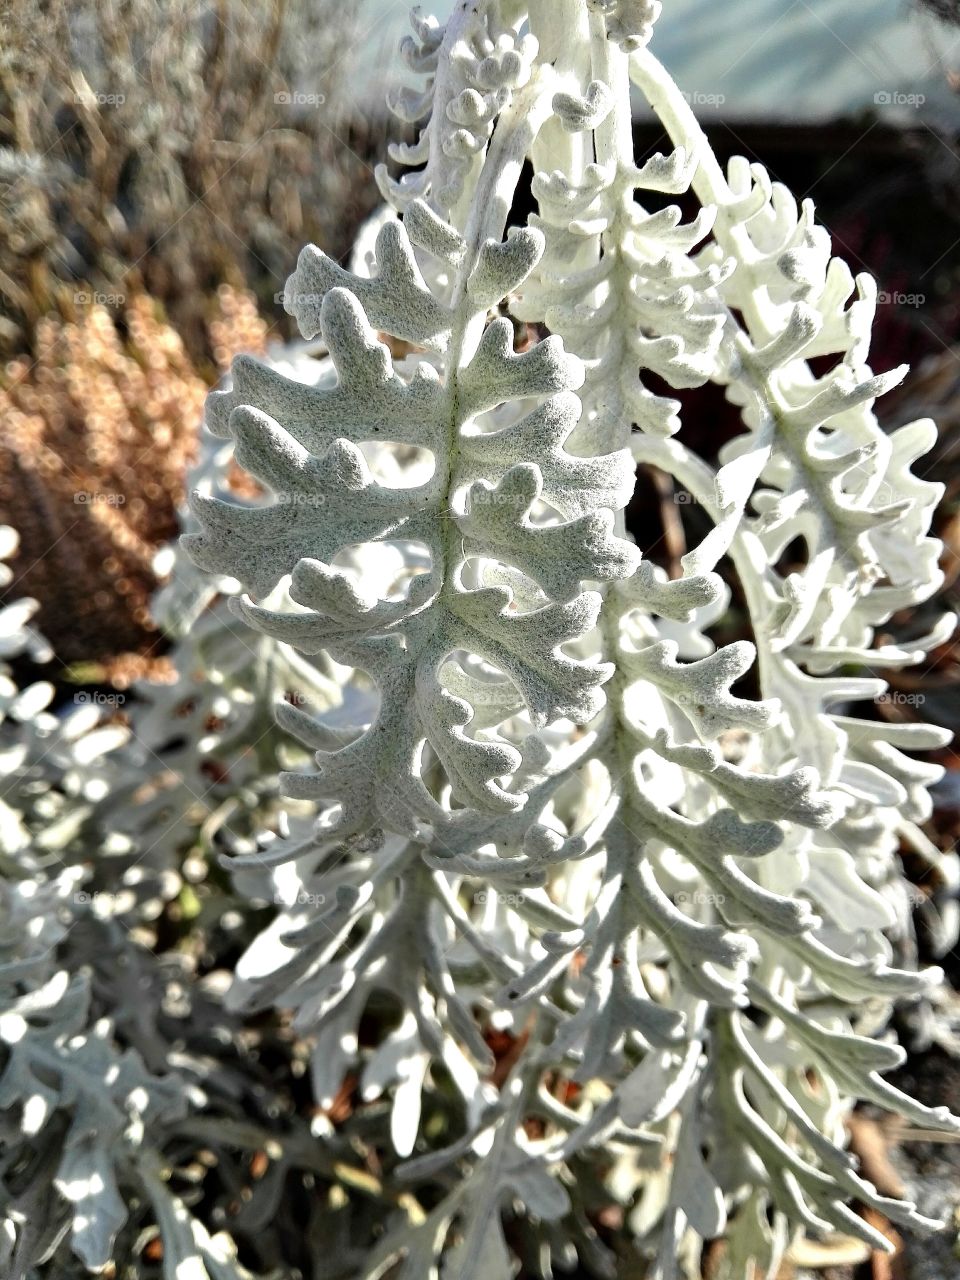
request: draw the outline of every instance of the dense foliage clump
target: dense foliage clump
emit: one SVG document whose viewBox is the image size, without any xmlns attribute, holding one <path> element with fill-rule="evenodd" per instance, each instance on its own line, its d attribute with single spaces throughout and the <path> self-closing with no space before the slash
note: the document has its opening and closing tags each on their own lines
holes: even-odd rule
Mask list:
<svg viewBox="0 0 960 1280">
<path fill-rule="evenodd" d="M 866 364 L 876 288 L 836 258 L 813 210 L 742 158 L 721 170 L 689 106 L 649 48 L 660 5 L 641 0 L 466 0 L 444 27 L 418 16 L 403 52 L 428 86 L 393 103 L 417 131 L 378 175 L 389 204 L 347 267 L 309 246 L 285 288 L 285 306 L 324 358 L 235 360 L 230 385 L 212 395 L 190 530 L 157 610 L 172 632 L 179 681 L 114 727 L 47 715 L 42 691 L 9 689 L 11 912 L 36 923 L 10 934 L 1 1093 L 14 1136 L 7 1168 L 7 1255 L 23 1277 L 46 1258 L 73 1256 L 92 1270 L 129 1253 L 132 1223 L 159 1230 L 166 1276 L 237 1277 L 247 1263 L 346 1278 L 497 1280 L 569 1269 L 615 1277 L 629 1252 L 657 1278 L 699 1277 L 704 1241 L 725 1239 L 718 1277 L 774 1276 L 793 1237 L 839 1232 L 882 1250 L 889 1242 L 857 1204 L 900 1224 L 929 1225 L 913 1205 L 878 1193 L 846 1150 L 844 1118 L 856 1100 L 871 1101 L 930 1131 L 960 1127 L 946 1109 L 924 1107 L 883 1080 L 903 1054 L 884 1032 L 896 1000 L 921 997 L 940 976 L 895 963 L 913 903 L 897 857 L 902 844 L 953 874 L 921 830 L 938 770 L 912 757 L 947 740 L 938 728 L 869 718 L 887 671 L 916 663 L 951 632 L 951 617 L 907 645 L 881 637 L 885 621 L 937 591 L 939 545 L 927 532 L 940 489 L 911 470 L 936 437 L 930 421 L 881 432 L 872 404 L 902 373 L 875 375 Z M 670 579 L 626 534 L 637 461 L 672 475 L 709 528 Z M 234 1179 L 236 1201 L 264 1205 L 255 1222 L 283 1222 L 283 1187 L 317 1187 L 295 1236 L 251 1241 L 249 1212 L 230 1233 L 229 1151 L 261 1142 L 274 1197 Z M 151 929 L 163 902 L 196 911 L 185 884 L 199 862 L 219 884 L 205 952 L 175 949 L 180 977 Z M 742 429 L 714 460 L 693 450 L 674 391 L 716 384 L 740 410 Z M 91 1005 L 96 959 L 79 941 L 110 928 L 152 995 L 132 1005 L 112 967 Z M 637 164 L 631 140 L 631 85 L 657 112 L 673 148 Z M 111 1083 L 109 1120 L 95 1126 L 78 1102 L 89 1076 Z M 190 1128 L 204 1139 L 193 1195 L 174 1193 Z M 507 231 L 517 185 L 529 164 L 537 214 Z M 733 584 L 752 639 L 718 640 Z M 34 644 L 23 608 L 8 628 L 15 648 Z"/>
</svg>

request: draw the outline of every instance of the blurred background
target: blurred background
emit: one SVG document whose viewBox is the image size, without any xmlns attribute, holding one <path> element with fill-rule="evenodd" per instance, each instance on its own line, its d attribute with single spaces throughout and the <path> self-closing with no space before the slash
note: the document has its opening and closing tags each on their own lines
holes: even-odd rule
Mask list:
<svg viewBox="0 0 960 1280">
<path fill-rule="evenodd" d="M 238 351 L 262 352 L 293 337 L 278 296 L 306 241 L 345 261 L 358 227 L 380 202 L 372 168 L 403 130 L 386 110 L 385 93 L 405 74 L 395 48 L 407 25 L 405 0 L 30 0 L 5 0 L 0 11 L 0 518 L 21 537 L 0 602 L 35 597 L 38 628 L 53 645 L 55 677 L 65 687 L 124 688 L 140 678 L 165 680 L 166 642 L 151 615 L 156 550 L 176 534 L 187 469 L 195 456 L 203 399 Z M 959 607 L 960 529 L 960 6 L 954 0 L 667 0 L 655 47 L 698 113 L 721 160 L 736 152 L 758 160 L 800 197 L 813 199 L 840 255 L 877 278 L 881 295 L 872 362 L 880 369 L 910 361 L 907 381 L 877 407 L 889 428 L 926 414 L 938 420 L 941 438 L 925 472 L 947 485 L 937 531 L 944 540 L 945 587 L 929 613 Z M 902 674 L 879 714 L 960 726 L 960 653 L 954 640 L 934 652 L 927 670 Z M 683 525 L 662 476 L 641 475 L 630 527 L 668 565 L 685 550 Z M 738 426 L 721 391 L 689 395 L 685 425 L 709 456 Z M 946 850 L 960 834 L 960 759 L 947 748 L 930 834 Z M 908 1084 L 925 1101 L 960 1102 L 960 1077 L 935 1045 Z M 912 1146 L 913 1174 L 944 1182 L 960 1172 L 953 1150 Z M 641 158 L 666 146 L 658 125 L 638 102 L 634 129 Z M 896 1180 L 881 1142 L 873 1180 Z M 853 1275 L 852 1263 L 826 1259 L 827 1276 Z M 950 1280 L 942 1261 L 933 1260 L 925 1280 Z M 856 1275 L 895 1280 L 908 1272 L 870 1269 Z M 17 657 L 21 685 L 30 681 L 31 655 Z M 922 628 L 922 620 L 894 619 L 890 630 Z M 954 953 L 944 961 L 956 986 L 960 962 Z"/>
</svg>

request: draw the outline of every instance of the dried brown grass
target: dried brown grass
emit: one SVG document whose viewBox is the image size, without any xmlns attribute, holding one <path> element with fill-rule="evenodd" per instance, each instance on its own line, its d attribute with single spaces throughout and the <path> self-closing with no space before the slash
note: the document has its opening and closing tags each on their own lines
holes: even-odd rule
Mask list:
<svg viewBox="0 0 960 1280">
<path fill-rule="evenodd" d="M 9 362 L 0 376 L 0 514 L 20 532 L 20 545 L 6 597 L 34 596 L 41 604 L 38 623 L 63 663 L 102 663 L 116 680 L 136 674 L 157 648 L 157 634 L 147 606 L 156 581 L 150 565 L 157 547 L 177 533 L 177 508 L 183 499 L 185 472 L 192 457 L 209 378 L 196 369 L 156 301 L 143 294 L 132 297 L 117 320 L 103 306 L 92 306 L 74 323 L 47 317 L 36 325 L 36 359 L 23 356 Z M 220 372 L 240 350 L 262 353 L 267 333 L 251 296 L 222 285 L 203 324 Z"/>
<path fill-rule="evenodd" d="M 370 129 L 340 106 L 339 82 L 358 7 L 331 0 L 12 0 L 5 0 L 0 24 L 0 358 L 36 348 L 37 327 L 51 310 L 70 321 L 90 293 L 109 299 L 145 292 L 163 303 L 171 323 L 196 355 L 211 356 L 197 303 L 224 282 L 254 290 L 263 312 L 288 324 L 275 300 L 304 242 L 312 241 L 337 256 L 347 251 L 356 224 L 378 198 L 366 157 L 380 149 Z M 293 93 L 321 101 L 282 101 Z"/>
</svg>

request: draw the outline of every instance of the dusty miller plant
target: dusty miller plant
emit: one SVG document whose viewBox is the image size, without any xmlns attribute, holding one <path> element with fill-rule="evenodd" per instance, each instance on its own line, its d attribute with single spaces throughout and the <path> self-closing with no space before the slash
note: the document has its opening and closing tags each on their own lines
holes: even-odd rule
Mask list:
<svg viewBox="0 0 960 1280">
<path fill-rule="evenodd" d="M 331 676 L 275 641 L 247 644 L 223 599 L 235 584 L 210 580 L 171 547 L 164 556 L 169 580 L 153 610 L 170 637 L 174 683 L 137 686 L 127 697 L 81 692 L 68 700 L 46 679 L 19 688 L 7 660 L 49 661 L 51 649 L 30 625 L 37 603 L 21 599 L 0 611 L 0 1268 L 9 1280 L 111 1273 L 125 1280 L 142 1275 L 143 1250 L 154 1242 L 162 1254 L 163 1280 L 242 1280 L 251 1274 L 238 1260 L 234 1238 L 270 1232 L 290 1169 L 324 1172 L 305 1121 L 277 1123 L 285 1100 L 250 1062 L 250 1034 L 223 1007 L 212 961 L 241 918 L 229 894 L 205 892 L 181 946 L 164 948 L 156 924 L 171 908 L 188 906 L 190 886 L 219 849 L 242 852 L 257 848 L 277 810 L 279 761 L 302 765 L 306 753 L 285 751 L 272 706 L 294 689 L 320 707 L 340 701 Z M 243 1183 L 246 1163 L 266 1145 L 271 1165 L 223 1232 L 224 1207 L 190 1187 L 189 1171 L 200 1147 L 221 1171 L 231 1195 Z M 227 493 L 223 442 L 207 442 L 192 479 L 199 487 Z M 0 525 L 0 586 L 13 578 L 5 562 L 17 547 L 14 530 Z M 259 1253 L 269 1259 L 273 1242 L 267 1236 Z M 279 367 L 313 373 L 287 361 Z"/>
<path fill-rule="evenodd" d="M 208 787 L 202 769 L 227 748 L 229 735 L 256 723 L 260 699 L 252 674 L 271 654 L 250 650 L 238 692 L 236 658 L 221 637 L 216 658 L 203 665 L 203 639 L 217 632 L 214 612 L 197 638 L 173 648 L 174 662 L 186 673 L 175 687 L 147 692 L 123 724 L 105 721 L 102 705 L 85 693 L 65 708 L 54 706 L 56 688 L 49 680 L 18 687 L 5 661 L 28 653 L 36 662 L 50 659 L 50 649 L 29 624 L 37 602 L 23 599 L 0 610 L 0 1196 L 0 1266 L 10 1280 L 101 1274 L 132 1275 L 128 1263 L 155 1233 L 162 1247 L 165 1278 L 191 1275 L 200 1280 L 241 1280 L 249 1275 L 225 1232 L 210 1231 L 169 1183 L 170 1169 L 188 1158 L 201 1110 L 212 1129 L 206 1140 L 225 1157 L 256 1142 L 257 1084 L 236 1067 L 239 1026 L 224 1016 L 213 992 L 198 981 L 195 956 L 157 950 L 153 922 L 182 889 L 183 851 L 204 842 L 228 802 L 241 849 L 277 781 L 262 748 L 253 777 L 227 776 Z M 191 750 L 177 748 L 186 705 L 216 717 L 220 732 L 191 735 Z M 16 535 L 0 526 L 0 558 L 15 550 Z M 186 580 L 175 594 L 189 600 L 194 584 Z M 219 1060 L 209 1057 L 210 1039 L 219 1047 Z"/>
<path fill-rule="evenodd" d="M 726 1235 L 720 1276 L 774 1275 L 793 1234 L 839 1231 L 886 1250 L 885 1237 L 850 1207 L 855 1200 L 899 1223 L 923 1223 L 914 1206 L 878 1194 L 845 1149 L 844 1116 L 857 1099 L 897 1111 L 919 1127 L 957 1129 L 946 1109 L 925 1108 L 883 1080 L 903 1055 L 883 1032 L 893 1004 L 939 980 L 893 963 L 907 892 L 897 860 L 901 843 L 936 861 L 922 829 L 936 770 L 909 755 L 945 743 L 941 729 L 869 718 L 885 671 L 916 662 L 950 632 L 952 618 L 907 646 L 875 642 L 878 627 L 936 591 L 938 544 L 927 531 L 939 490 L 910 469 L 935 438 L 928 420 L 883 434 L 871 406 L 903 373 L 874 375 L 866 364 L 876 287 L 832 256 L 829 235 L 758 163 L 719 165 L 686 100 L 651 52 L 654 0 L 465 0 L 444 27 L 416 13 L 404 54 L 427 88 L 400 92 L 393 105 L 417 135 L 392 153 L 403 175 L 379 174 L 389 205 L 367 263 L 350 272 L 313 247 L 304 250 L 284 296 L 305 337 L 326 343 L 337 377 L 309 388 L 250 358 L 235 363 L 233 388 L 212 397 L 207 423 L 273 497 L 256 507 L 198 494 L 190 550 L 201 566 L 244 584 L 236 612 L 253 629 L 333 664 L 344 694 L 337 717 L 307 704 L 281 707 L 280 725 L 316 754 L 316 769 L 287 776 L 288 795 L 316 803 L 317 818 L 232 861 L 246 893 L 281 907 L 240 963 L 230 999 L 235 1010 L 285 1009 L 312 1043 L 312 1089 L 324 1109 L 353 1070 L 363 1099 L 389 1098 L 396 1178 L 414 1188 L 428 1209 L 395 1217 L 354 1275 L 498 1280 L 579 1264 L 596 1276 L 616 1275 L 614 1258 L 595 1230 L 596 1210 L 616 1204 L 655 1278 L 697 1275 L 702 1242 Z M 640 555 L 624 526 L 637 460 L 669 472 L 710 518 L 711 528 L 673 580 Z M 719 384 L 741 412 L 742 430 L 713 464 L 686 444 L 679 402 L 655 389 Z M 673 148 L 637 164 L 631 133 L 631 84 L 656 112 Z M 719 567 L 738 582 L 753 638 L 717 647 L 708 633 L 729 600 Z M 457 1122 L 439 1146 L 420 1120 L 428 1100 L 452 1099 Z M 396 1015 L 372 1045 L 359 1026 L 372 1000 L 387 996 Z M 528 163 L 537 214 L 508 230 L 516 188 Z M 493 1062 L 494 1032 L 511 1038 L 506 1064 Z M 517 349 L 515 319 L 541 337 Z"/>
</svg>

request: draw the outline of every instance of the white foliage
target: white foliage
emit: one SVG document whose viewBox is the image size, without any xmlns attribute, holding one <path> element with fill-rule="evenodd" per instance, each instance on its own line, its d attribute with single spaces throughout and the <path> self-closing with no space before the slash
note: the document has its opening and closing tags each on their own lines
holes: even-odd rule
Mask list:
<svg viewBox="0 0 960 1280">
<path fill-rule="evenodd" d="M 306 337 L 323 334 L 338 378 L 314 392 L 245 360 L 207 418 L 274 498 L 256 513 L 198 496 L 203 532 L 188 543 L 199 563 L 245 584 L 241 616 L 258 631 L 367 673 L 379 686 L 379 708 L 335 750 L 324 717 L 284 713 L 284 724 L 317 753 L 318 775 L 287 779 L 289 794 L 320 801 L 318 825 L 270 848 L 269 877 L 301 888 L 241 966 L 240 1005 L 294 1007 L 299 1030 L 316 1030 L 320 1100 L 359 1052 L 356 1026 L 374 991 L 388 989 L 407 1012 L 363 1070 L 369 1096 L 394 1088 L 394 1147 L 411 1152 L 421 1095 L 442 1063 L 464 1098 L 465 1130 L 455 1147 L 415 1159 L 409 1178 L 461 1170 L 427 1223 L 389 1235 L 367 1275 L 404 1255 L 403 1276 L 507 1277 L 512 1269 L 499 1218 L 508 1201 L 558 1263 L 574 1250 L 604 1274 L 603 1252 L 562 1188 L 602 1144 L 642 1190 L 633 1223 L 665 1280 L 700 1241 L 723 1232 L 738 1189 L 752 1190 L 729 1230 L 733 1253 L 770 1271 L 789 1227 L 841 1231 L 886 1249 L 878 1233 L 847 1206 L 854 1197 L 899 1221 L 921 1221 L 911 1205 L 888 1202 L 854 1173 L 837 1116 L 844 1099 L 871 1099 L 931 1128 L 958 1127 L 944 1109 L 925 1109 L 882 1082 L 898 1051 L 852 1033 L 862 1001 L 891 1002 L 938 980 L 891 967 L 898 832 L 920 849 L 933 770 L 902 754 L 945 741 L 933 727 L 882 725 L 855 713 L 886 686 L 840 667 L 897 669 L 944 641 L 952 618 L 915 646 L 875 648 L 877 626 L 936 591 L 938 545 L 927 533 L 939 489 L 909 471 L 934 438 L 926 423 L 883 434 L 872 401 L 902 375 L 876 375 L 865 365 L 876 287 L 832 257 L 828 233 L 758 166 L 736 159 L 723 174 L 685 101 L 648 48 L 658 3 L 460 4 L 445 29 L 416 16 L 406 58 L 430 77 L 425 94 L 397 99 L 405 120 L 428 119 L 417 144 L 392 156 L 417 171 L 380 184 L 396 208 L 352 274 L 308 248 L 285 291 Z M 641 559 L 624 534 L 625 449 L 675 476 L 714 524 L 673 582 Z M 647 390 L 648 371 L 678 389 L 716 382 L 742 411 L 743 429 L 714 466 L 685 445 L 679 403 Z M 344 547 L 402 537 L 427 546 L 430 562 L 400 599 L 354 588 L 332 562 Z M 629 124 L 631 79 L 661 117 L 674 150 L 636 166 Z M 726 604 L 720 561 L 740 580 L 755 640 L 715 647 L 705 632 Z M 431 474 L 386 491 L 370 474 L 369 449 L 429 450 Z M 488 1097 L 479 1084 L 492 1067 L 481 1028 L 509 1027 L 522 1045 L 508 1087 Z M 538 215 L 503 238 L 522 159 L 532 160 Z M 648 212 L 644 193 L 695 195 L 701 211 L 686 224 L 675 207 Z M 504 309 L 551 334 L 518 352 Z M 774 566 L 799 538 L 806 564 L 784 577 Z M 397 369 L 376 330 L 414 345 Z M 288 574 L 290 606 L 258 603 Z M 559 1101 L 557 1080 L 583 1087 L 574 1103 Z M 536 1117 L 543 1137 L 530 1145 L 521 1122 Z M 835 356 L 829 373 L 814 375 L 809 359 Z M 733 692 L 751 672 L 761 698 Z"/>
<path fill-rule="evenodd" d="M 326 1114 L 350 1073 L 398 1160 L 400 1183 L 432 1185 L 429 1213 L 394 1213 L 355 1277 L 508 1280 L 516 1262 L 616 1274 L 588 1211 L 616 1202 L 657 1278 L 695 1267 L 704 1240 L 727 1235 L 726 1273 L 775 1274 L 791 1232 L 840 1232 L 887 1249 L 854 1200 L 899 1223 L 927 1224 L 913 1205 L 880 1196 L 844 1149 L 843 1113 L 865 1099 L 932 1130 L 960 1128 L 944 1108 L 925 1108 L 883 1080 L 902 1052 L 880 1034 L 895 1000 L 920 996 L 939 978 L 892 963 L 910 923 L 900 839 L 956 881 L 956 867 L 922 833 L 939 770 L 910 756 L 947 741 L 937 727 L 874 721 L 866 705 L 887 687 L 879 674 L 913 664 L 950 636 L 951 617 L 913 643 L 877 643 L 891 615 L 926 601 L 941 583 L 930 520 L 941 491 L 910 469 L 935 440 L 929 422 L 882 432 L 872 402 L 902 374 L 875 375 L 866 363 L 877 290 L 835 258 L 812 209 L 741 158 L 722 171 L 684 98 L 654 57 L 656 0 L 464 0 L 444 27 L 416 12 L 403 55 L 427 83 L 393 104 L 420 135 L 391 154 L 407 174 L 377 177 L 391 205 L 362 234 L 350 271 L 308 246 L 283 294 L 306 339 L 325 354 L 235 361 L 230 385 L 212 394 L 185 545 L 201 572 L 176 552 L 156 610 L 174 638 L 175 685 L 141 690 L 124 726 L 51 710 L 52 684 L 21 690 L 0 670 L 4 771 L 0 852 L 18 871 L 2 888 L 1 1103 L 18 1110 L 16 1144 L 50 1133 L 50 1158 L 28 1207 L 55 1205 L 49 1230 L 25 1230 L 23 1205 L 8 1211 L 0 1254 L 16 1276 L 55 1249 L 64 1230 L 86 1266 L 100 1266 L 125 1223 L 131 1184 L 152 1204 L 171 1276 L 242 1277 L 230 1240 L 212 1236 L 166 1186 L 160 1152 L 168 1130 L 230 1089 L 137 1020 L 115 974 L 116 1007 L 142 1037 L 143 1055 L 124 1054 L 89 1008 L 96 946 L 150 920 L 178 893 L 184 845 L 227 851 L 237 891 L 274 915 L 240 960 L 221 1015 L 226 1029 L 275 1006 L 307 1042 L 315 1103 Z M 693 498 L 711 526 L 671 581 L 625 533 L 636 461 L 661 468 Z M 741 412 L 742 430 L 717 459 L 698 457 L 686 439 L 679 401 L 650 390 L 651 375 L 678 389 L 716 383 Z M 630 83 L 650 101 L 671 148 L 637 166 L 631 144 Z M 716 646 L 711 632 L 731 600 L 724 576 L 740 586 L 753 639 Z M 43 647 L 29 631 L 29 603 L 0 614 L 0 658 Z M 527 227 L 507 227 L 515 190 L 528 161 L 538 210 Z M 131 1087 L 90 1101 L 96 1126 L 72 1109 L 94 1072 Z M 258 481 L 259 497 L 241 501 L 225 479 L 231 456 Z M 397 1014 L 372 1045 L 361 1023 L 383 1004 Z M 454 1118 L 438 1147 L 425 1120 L 435 1108 Z M 778 569 L 784 548 L 800 545 L 799 568 Z M 333 1141 L 332 1121 L 316 1115 L 316 1143 Z M 699 205 L 688 221 L 662 195 Z"/>
</svg>

